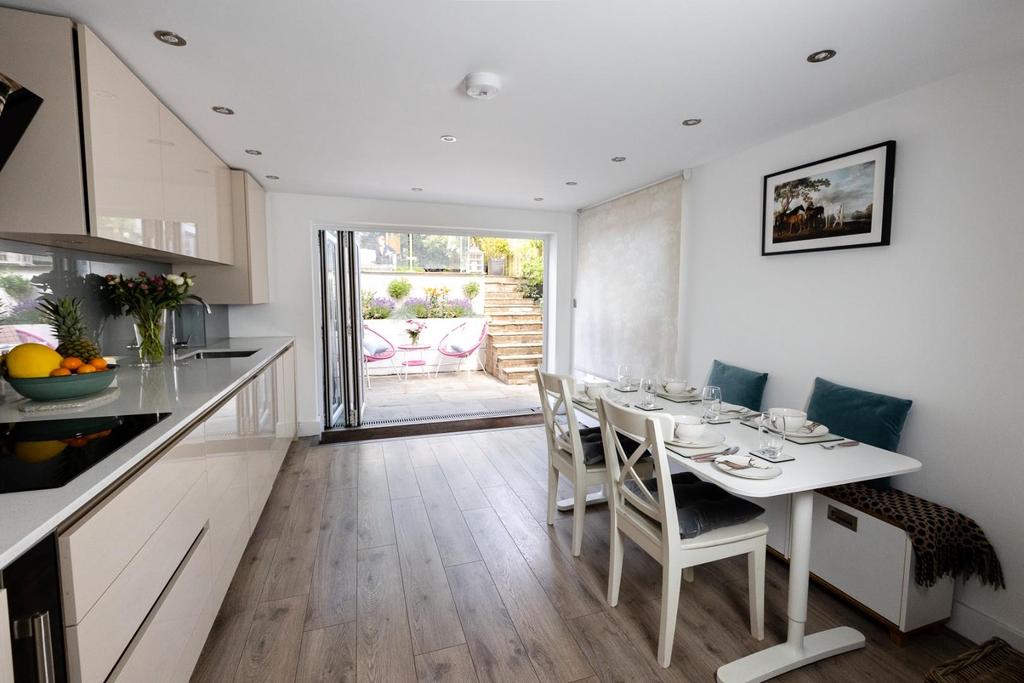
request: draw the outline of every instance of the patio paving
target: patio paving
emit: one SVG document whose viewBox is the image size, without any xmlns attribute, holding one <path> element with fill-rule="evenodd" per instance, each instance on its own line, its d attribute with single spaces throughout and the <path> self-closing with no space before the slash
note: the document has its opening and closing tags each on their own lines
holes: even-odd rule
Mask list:
<svg viewBox="0 0 1024 683">
<path fill-rule="evenodd" d="M 379 420 L 408 419 L 428 419 L 443 416 L 500 411 L 527 411 L 540 408 L 536 385 L 506 385 L 481 371 L 441 373 L 437 378 L 427 374 L 413 374 L 405 381 L 393 376 L 371 376 L 372 387 L 367 388 L 363 423 Z"/>
</svg>

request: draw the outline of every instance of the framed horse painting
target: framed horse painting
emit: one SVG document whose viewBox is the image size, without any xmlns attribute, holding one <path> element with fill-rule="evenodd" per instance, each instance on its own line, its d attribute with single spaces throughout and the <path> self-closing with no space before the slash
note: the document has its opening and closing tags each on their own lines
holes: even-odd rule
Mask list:
<svg viewBox="0 0 1024 683">
<path fill-rule="evenodd" d="M 762 255 L 768 255 L 889 245 L 890 238 L 895 141 L 889 141 L 764 176 L 762 232 Z"/>
</svg>

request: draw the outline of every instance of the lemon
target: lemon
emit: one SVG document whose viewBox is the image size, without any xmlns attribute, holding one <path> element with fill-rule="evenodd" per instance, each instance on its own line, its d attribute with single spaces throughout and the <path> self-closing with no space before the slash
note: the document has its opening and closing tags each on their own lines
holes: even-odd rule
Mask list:
<svg viewBox="0 0 1024 683">
<path fill-rule="evenodd" d="M 46 461 L 58 455 L 66 449 L 68 444 L 62 442 L 57 440 L 48 440 L 46 441 L 23 441 L 14 443 L 14 453 L 16 457 L 25 462 L 34 463 Z"/>
<path fill-rule="evenodd" d="M 15 347 L 7 354 L 6 361 L 9 376 L 15 378 L 31 378 L 48 377 L 51 371 L 60 367 L 63 358 L 57 352 L 42 344 L 34 343 L 25 343 Z"/>
</svg>

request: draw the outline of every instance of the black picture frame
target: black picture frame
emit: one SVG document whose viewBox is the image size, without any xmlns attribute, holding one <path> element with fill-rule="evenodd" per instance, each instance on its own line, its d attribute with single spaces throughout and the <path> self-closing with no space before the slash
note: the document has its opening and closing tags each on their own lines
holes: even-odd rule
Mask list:
<svg viewBox="0 0 1024 683">
<path fill-rule="evenodd" d="M 768 256 L 890 245 L 891 235 L 892 198 L 896 141 L 883 142 L 772 173 L 763 177 L 761 255 Z M 829 181 L 848 172 L 851 176 L 856 172 L 850 169 L 866 169 L 873 161 L 871 202 L 865 208 L 855 207 L 847 221 L 843 202 L 827 214 L 825 202 L 815 205 L 814 200 L 823 179 L 828 190 L 823 197 L 842 195 L 841 188 L 832 188 Z M 777 187 L 793 186 L 795 182 L 808 180 L 812 183 L 802 196 L 812 208 L 808 210 L 802 204 L 792 208 L 792 196 L 780 214 L 776 192 Z M 857 174 L 858 190 L 863 190 L 866 170 Z M 863 202 L 863 194 L 856 195 Z M 874 211 L 880 205 L 881 213 Z M 850 163 L 842 166 L 844 160 Z"/>
</svg>

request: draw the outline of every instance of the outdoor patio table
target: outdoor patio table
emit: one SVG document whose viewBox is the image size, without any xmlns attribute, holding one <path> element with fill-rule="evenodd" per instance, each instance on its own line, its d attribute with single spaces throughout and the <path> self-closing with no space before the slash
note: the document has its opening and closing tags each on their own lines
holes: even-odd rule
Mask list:
<svg viewBox="0 0 1024 683">
<path fill-rule="evenodd" d="M 686 453 L 695 454 L 701 451 L 667 446 L 671 460 L 731 493 L 748 498 L 791 496 L 790 557 L 787 606 L 788 626 L 786 641 L 721 666 L 717 672 L 717 680 L 723 683 L 752 683 L 769 679 L 813 662 L 866 646 L 864 635 L 851 627 L 841 626 L 809 635 L 805 634 L 808 600 L 810 552 L 814 490 L 912 472 L 921 469 L 921 463 L 912 458 L 864 444 L 849 448 L 826 450 L 814 444 L 798 444 L 787 442 L 784 451 L 795 460 L 776 464 L 782 471 L 781 476 L 765 480 L 744 479 L 719 470 L 711 463 L 696 463 L 685 457 Z M 726 436 L 725 445 L 736 445 L 744 454 L 759 447 L 759 432 L 735 421 L 710 427 Z M 658 398 L 657 403 L 668 415 L 699 414 L 701 406 L 676 403 Z M 596 412 L 577 404 L 575 409 L 596 419 Z"/>
<path fill-rule="evenodd" d="M 426 361 L 424 357 L 424 352 L 433 348 L 428 344 L 406 344 L 395 347 L 403 353 L 404 359 L 400 364 L 404 372 L 403 379 L 407 381 L 410 367 L 422 367 L 426 366 Z M 418 354 L 417 358 L 410 358 L 410 354 Z"/>
</svg>

